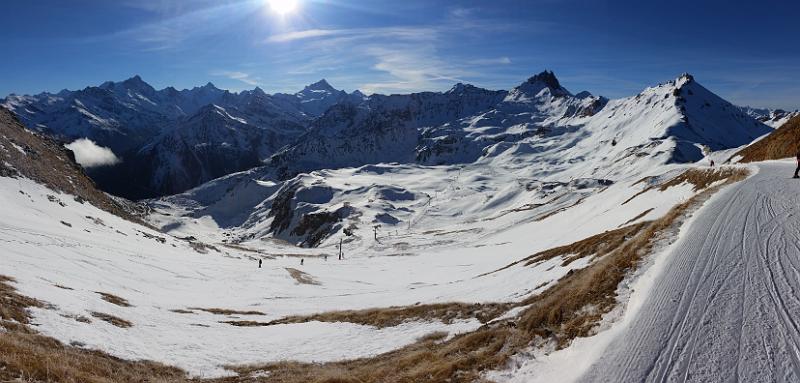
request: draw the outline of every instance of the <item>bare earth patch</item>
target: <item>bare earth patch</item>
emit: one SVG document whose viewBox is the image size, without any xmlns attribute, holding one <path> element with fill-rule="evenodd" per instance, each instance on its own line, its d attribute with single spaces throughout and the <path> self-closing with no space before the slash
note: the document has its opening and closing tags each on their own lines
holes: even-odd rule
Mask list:
<svg viewBox="0 0 800 383">
<path fill-rule="evenodd" d="M 302 323 L 313 321 L 328 322 L 340 322 L 353 323 L 372 326 L 379 328 L 393 327 L 409 321 L 427 321 L 438 320 L 449 325 L 457 320 L 477 319 L 482 323 L 487 323 L 512 308 L 515 304 L 505 303 L 469 304 L 463 303 L 442 303 L 399 307 L 377 308 L 372 309 L 337 311 L 301 316 L 291 316 L 267 322 L 243 321 L 228 321 L 223 323 L 239 326 L 268 326 L 281 324 Z"/>
<path fill-rule="evenodd" d="M 655 209 L 651 208 L 644 211 L 631 219 L 620 225 L 620 227 L 625 226 L 634 222 L 642 218 Z"/>
<path fill-rule="evenodd" d="M 202 311 L 218 315 L 267 315 L 262 312 L 258 311 L 242 311 L 229 309 L 213 308 L 206 308 L 192 307 L 187 309 L 188 313 L 192 312 L 188 310 Z M 174 312 L 181 312 L 176 310 L 171 310 Z"/>
<path fill-rule="evenodd" d="M 295 279 L 298 283 L 302 284 L 315 285 L 319 285 L 321 284 L 317 281 L 310 275 L 302 271 L 292 268 L 285 268 L 287 272 L 289 272 L 290 276 Z"/>
<path fill-rule="evenodd" d="M 101 298 L 107 302 L 123 307 L 132 307 L 132 305 L 125 299 L 115 295 L 107 293 L 96 291 L 97 294 L 101 295 Z"/>
<path fill-rule="evenodd" d="M 89 313 L 94 317 L 109 323 L 117 327 L 122 328 L 129 328 L 133 326 L 133 323 L 124 319 L 106 313 L 96 312 Z"/>
<path fill-rule="evenodd" d="M 168 311 L 170 311 L 174 313 L 185 314 L 194 314 L 194 312 L 190 310 L 180 309 L 172 309 Z"/>
<path fill-rule="evenodd" d="M 697 168 L 687 170 L 679 175 L 659 185 L 652 185 L 635 194 L 620 205 L 624 205 L 641 195 L 651 190 L 657 189 L 661 191 L 664 191 L 671 187 L 680 185 L 684 183 L 688 183 L 694 186 L 693 190 L 696 192 L 707 188 L 712 184 L 723 181 L 733 182 L 737 182 L 746 178 L 749 173 L 746 169 L 734 167 L 721 167 L 717 168 L 707 168 L 703 169 Z M 649 179 L 644 177 L 642 180 L 637 181 L 634 185 L 645 182 Z"/>
</svg>

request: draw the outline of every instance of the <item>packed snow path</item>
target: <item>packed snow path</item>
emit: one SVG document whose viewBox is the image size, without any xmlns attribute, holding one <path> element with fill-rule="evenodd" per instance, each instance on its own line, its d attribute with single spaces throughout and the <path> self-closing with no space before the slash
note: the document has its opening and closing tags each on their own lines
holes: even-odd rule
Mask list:
<svg viewBox="0 0 800 383">
<path fill-rule="evenodd" d="M 651 293 L 628 329 L 610 344 L 603 356 L 590 368 L 582 380 L 592 382 L 800 382 L 800 180 L 790 179 L 795 167 L 787 163 L 762 164 L 758 174 L 725 190 L 699 213 L 668 260 Z"/>
</svg>

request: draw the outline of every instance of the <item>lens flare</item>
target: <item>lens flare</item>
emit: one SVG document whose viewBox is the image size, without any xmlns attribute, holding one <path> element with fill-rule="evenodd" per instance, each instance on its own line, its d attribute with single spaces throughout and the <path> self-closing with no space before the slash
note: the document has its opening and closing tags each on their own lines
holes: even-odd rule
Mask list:
<svg viewBox="0 0 800 383">
<path fill-rule="evenodd" d="M 267 0 L 268 3 L 272 11 L 282 16 L 284 16 L 296 10 L 298 6 L 298 0 Z"/>
</svg>

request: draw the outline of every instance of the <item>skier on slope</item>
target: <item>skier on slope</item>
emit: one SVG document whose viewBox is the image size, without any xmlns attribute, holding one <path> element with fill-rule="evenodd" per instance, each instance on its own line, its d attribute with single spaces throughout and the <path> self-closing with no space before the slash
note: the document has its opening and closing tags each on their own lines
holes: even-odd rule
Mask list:
<svg viewBox="0 0 800 383">
<path fill-rule="evenodd" d="M 796 171 L 795 169 L 794 177 L 795 179 L 800 178 L 800 151 L 799 149 L 796 155 L 797 165 Z"/>
</svg>

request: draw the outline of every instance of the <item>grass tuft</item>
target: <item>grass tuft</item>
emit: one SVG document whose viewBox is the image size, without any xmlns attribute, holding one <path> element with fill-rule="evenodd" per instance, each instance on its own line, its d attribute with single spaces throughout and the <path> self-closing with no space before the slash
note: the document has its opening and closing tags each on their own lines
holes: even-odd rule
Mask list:
<svg viewBox="0 0 800 383">
<path fill-rule="evenodd" d="M 132 307 L 132 305 L 125 299 L 115 295 L 108 293 L 96 291 L 96 293 L 100 295 L 103 300 L 110 303 L 123 307 Z"/>
<path fill-rule="evenodd" d="M 133 326 L 133 323 L 124 319 L 114 316 L 110 314 L 98 312 L 93 311 L 89 313 L 94 317 L 101 320 L 120 328 L 129 328 Z"/>
</svg>

